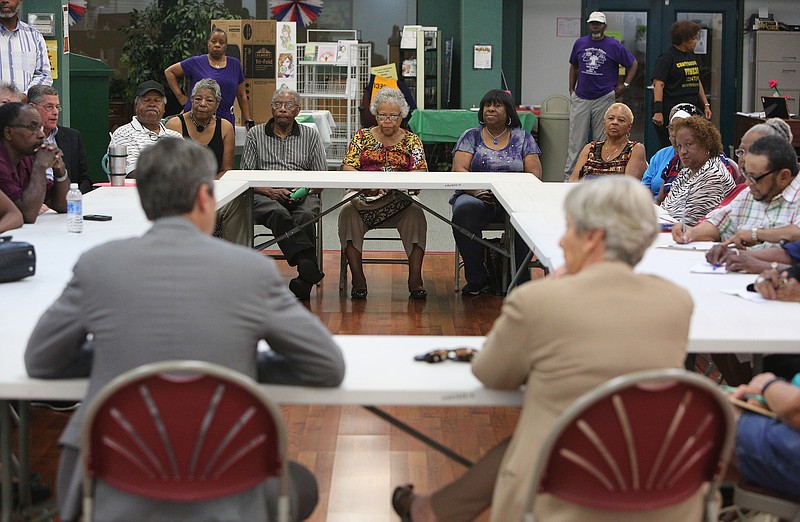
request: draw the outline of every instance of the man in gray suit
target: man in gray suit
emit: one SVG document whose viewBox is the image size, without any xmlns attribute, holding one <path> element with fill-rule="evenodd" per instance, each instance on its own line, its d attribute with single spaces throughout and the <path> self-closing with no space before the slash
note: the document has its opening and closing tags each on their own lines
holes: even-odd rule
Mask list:
<svg viewBox="0 0 800 522">
<path fill-rule="evenodd" d="M 265 382 L 324 387 L 338 386 L 343 379 L 344 364 L 341 352 L 324 326 L 283 286 L 273 262 L 264 256 L 209 236 L 215 226 L 216 212 L 213 185 L 216 164 L 209 149 L 190 141 L 164 138 L 142 152 L 137 165 L 137 186 L 142 206 L 153 227 L 142 237 L 111 242 L 84 253 L 74 267 L 74 275 L 60 297 L 43 315 L 28 342 L 25 358 L 28 375 L 38 378 L 91 377 L 84 407 L 102 387 L 117 375 L 147 363 L 170 359 L 199 359 L 223 365 Z M 125 494 L 106 484 L 97 484 L 97 520 L 274 520 L 276 491 L 274 480 L 265 485 L 240 494 L 205 502 L 187 503 L 153 502 Z M 63 449 L 56 486 L 62 520 L 78 520 L 80 513 L 79 437 L 84 411 L 81 407 L 73 416 L 60 440 Z M 310 515 L 316 503 L 316 483 L 308 470 L 290 462 L 289 471 L 293 486 L 292 519 L 301 520 Z M 259 364 L 256 345 L 263 338 L 276 356 L 267 364 Z M 93 347 L 91 353 L 83 346 L 91 334 Z"/>
</svg>

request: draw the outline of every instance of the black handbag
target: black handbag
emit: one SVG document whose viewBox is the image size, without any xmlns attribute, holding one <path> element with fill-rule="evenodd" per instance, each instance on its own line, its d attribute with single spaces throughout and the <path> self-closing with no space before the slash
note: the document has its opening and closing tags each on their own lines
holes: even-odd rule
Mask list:
<svg viewBox="0 0 800 522">
<path fill-rule="evenodd" d="M 11 236 L 0 237 L 0 283 L 15 281 L 35 274 L 36 256 L 33 245 L 27 242 L 11 241 Z"/>
</svg>

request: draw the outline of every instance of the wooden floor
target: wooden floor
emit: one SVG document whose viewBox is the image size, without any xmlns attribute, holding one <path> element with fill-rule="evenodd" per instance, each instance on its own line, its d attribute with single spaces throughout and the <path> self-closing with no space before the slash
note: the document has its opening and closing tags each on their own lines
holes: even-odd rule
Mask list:
<svg viewBox="0 0 800 522">
<path fill-rule="evenodd" d="M 291 458 L 309 467 L 318 479 L 320 493 L 319 504 L 311 520 L 318 522 L 381 522 L 398 520 L 390 505 L 390 495 L 396 485 L 413 482 L 417 491 L 427 492 L 445 484 L 461 474 L 465 468 L 424 445 L 360 407 L 288 406 L 282 408 L 288 426 Z M 403 265 L 367 265 L 365 269 L 369 288 L 369 298 L 364 301 L 351 301 L 348 292 L 338 291 L 339 252 L 326 252 L 324 262 L 325 278 L 320 288 L 314 290 L 308 306 L 334 334 L 472 335 L 486 334 L 500 311 L 503 298 L 491 296 L 462 297 L 453 289 L 453 254 L 430 254 L 424 260 L 424 278 L 429 297 L 426 302 L 408 300 L 407 267 Z M 499 408 L 391 407 L 387 411 L 472 461 L 512 433 L 518 414 L 518 408 Z M 32 469 L 40 473 L 46 483 L 53 484 L 58 460 L 57 439 L 69 416 L 37 409 L 33 413 Z M 297 274 L 283 262 L 277 262 L 286 281 Z M 380 357 L 381 346 L 375 346 L 375 357 Z M 485 513 L 481 520 L 489 520 Z"/>
</svg>

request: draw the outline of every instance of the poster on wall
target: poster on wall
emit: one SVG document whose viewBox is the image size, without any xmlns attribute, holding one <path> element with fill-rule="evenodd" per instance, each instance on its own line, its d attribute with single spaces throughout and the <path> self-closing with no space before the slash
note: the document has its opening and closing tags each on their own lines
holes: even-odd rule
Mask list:
<svg viewBox="0 0 800 522">
<path fill-rule="evenodd" d="M 707 54 L 708 34 L 708 28 L 701 28 L 699 33 L 697 43 L 694 52 L 697 55 L 703 55 Z"/>
<path fill-rule="evenodd" d="M 473 47 L 473 69 L 492 69 L 492 45 L 486 44 L 475 44 Z"/>
<path fill-rule="evenodd" d="M 284 84 L 293 90 L 296 90 L 296 84 L 297 72 L 296 63 L 296 22 L 277 22 L 276 27 L 276 55 L 277 59 L 276 64 L 276 70 L 277 88 Z"/>
</svg>

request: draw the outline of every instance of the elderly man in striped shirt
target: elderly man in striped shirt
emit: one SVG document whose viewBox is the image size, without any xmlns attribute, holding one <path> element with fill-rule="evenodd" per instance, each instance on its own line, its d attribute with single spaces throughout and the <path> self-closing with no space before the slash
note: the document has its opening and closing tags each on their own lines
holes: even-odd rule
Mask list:
<svg viewBox="0 0 800 522">
<path fill-rule="evenodd" d="M 316 130 L 301 125 L 295 121 L 300 109 L 300 95 L 284 85 L 272 97 L 272 117 L 268 122 L 256 126 L 248 131 L 241 161 L 241 170 L 326 170 L 326 156 L 321 140 Z M 255 188 L 254 193 L 253 221 L 268 228 L 278 237 L 298 225 L 311 221 L 319 215 L 321 205 L 318 192 L 313 190 L 303 197 L 292 198 L 293 189 L 284 188 Z M 309 300 L 312 286 L 320 281 L 325 276 L 319 269 L 315 246 L 315 231 L 313 226 L 306 226 L 301 233 L 292 235 L 278 242 L 290 265 L 297 267 L 298 277 L 290 280 L 289 289 L 301 300 Z"/>
<path fill-rule="evenodd" d="M 26 92 L 31 85 L 52 85 L 53 81 L 50 72 L 50 64 L 44 39 L 40 32 L 18 19 L 22 5 L 22 0 L 3 0 L 0 4 L 0 47 L 0 81 L 13 83 L 19 90 Z"/>
</svg>

